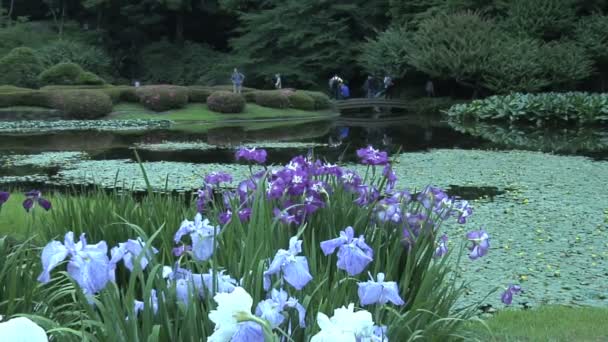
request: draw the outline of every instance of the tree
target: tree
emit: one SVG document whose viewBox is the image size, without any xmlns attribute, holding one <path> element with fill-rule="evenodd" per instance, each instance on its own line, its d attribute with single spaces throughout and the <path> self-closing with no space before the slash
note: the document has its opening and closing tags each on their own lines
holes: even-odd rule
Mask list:
<svg viewBox="0 0 608 342">
<path fill-rule="evenodd" d="M 501 24 L 505 31 L 523 36 L 548 40 L 558 39 L 565 33 L 573 28 L 576 20 L 576 0 L 514 0 L 509 3 L 506 16 Z"/>
<path fill-rule="evenodd" d="M 243 56 L 248 60 L 246 64 L 249 79 L 253 78 L 260 81 L 279 72 L 287 78 L 300 84 L 310 85 L 320 82 L 320 77 L 328 77 L 332 73 L 337 72 L 346 77 L 352 76 L 356 67 L 354 62 L 358 51 L 358 43 L 363 42 L 365 37 L 373 35 L 375 28 L 383 28 L 386 23 L 384 1 L 368 1 L 364 0 L 346 1 L 268 0 L 258 11 L 240 14 L 241 25 L 236 32 L 241 35 L 230 42 L 234 52 Z"/>
<path fill-rule="evenodd" d="M 596 69 L 600 74 L 602 91 L 605 89 L 605 84 L 608 72 L 608 16 L 596 14 L 590 16 L 584 17 L 579 21 L 574 31 L 573 38 L 586 52 L 593 61 Z"/>
<path fill-rule="evenodd" d="M 475 96 L 482 87 L 481 82 L 483 76 L 489 66 L 490 57 L 494 54 L 502 37 L 493 21 L 484 19 L 474 12 L 463 12 L 454 14 L 442 14 L 421 22 L 418 30 L 407 45 L 409 63 L 417 69 L 438 79 L 447 80 L 452 80 L 462 85 L 472 88 Z"/>
<path fill-rule="evenodd" d="M 408 52 L 406 42 L 410 39 L 413 34 L 404 27 L 395 26 L 390 28 L 383 32 L 379 33 L 375 39 L 368 38 L 367 42 L 362 45 L 362 51 L 358 58 L 359 64 L 368 72 L 377 75 L 383 75 L 388 74 L 398 78 L 404 77 L 406 73 L 411 67 L 408 63 Z"/>
</svg>

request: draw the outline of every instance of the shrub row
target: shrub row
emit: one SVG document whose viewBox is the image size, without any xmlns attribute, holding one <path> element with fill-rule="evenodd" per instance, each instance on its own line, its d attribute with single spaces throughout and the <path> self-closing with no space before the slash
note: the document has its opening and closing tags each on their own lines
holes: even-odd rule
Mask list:
<svg viewBox="0 0 608 342">
<path fill-rule="evenodd" d="M 469 103 L 455 105 L 445 112 L 450 116 L 486 120 L 530 121 L 542 124 L 551 121 L 571 121 L 583 124 L 590 123 L 604 122 L 608 121 L 608 94 L 594 94 L 582 92 L 570 92 L 566 93 L 549 93 L 533 94 L 513 93 L 509 95 L 489 97 L 481 100 L 475 100 Z"/>
<path fill-rule="evenodd" d="M 246 103 L 245 98 L 241 95 L 226 91 L 216 91 L 210 95 L 207 99 L 207 104 L 209 109 L 216 112 L 225 113 L 240 113 L 244 110 Z"/>
<path fill-rule="evenodd" d="M 179 86 L 163 85 L 152 85 L 150 86 L 144 86 L 136 89 L 136 95 L 142 105 L 147 108 L 157 112 L 184 107 L 188 102 L 189 92 L 187 88 Z"/>
<path fill-rule="evenodd" d="M 78 64 L 72 63 L 60 63 L 53 66 L 42 72 L 39 77 L 40 83 L 46 85 L 101 85 L 105 84 L 105 81 L 96 75 L 83 69 Z"/>
<path fill-rule="evenodd" d="M 12 87 L 0 87 L 0 107 L 25 106 L 31 106 L 51 108 L 59 110 L 68 118 L 77 119 L 94 119 L 99 118 L 108 114 L 112 111 L 112 98 L 102 90 L 90 89 L 53 89 L 35 90 Z"/>
<path fill-rule="evenodd" d="M 330 108 L 331 103 L 327 95 L 319 92 L 305 91 L 295 91 L 287 89 L 283 90 L 263 91 L 258 91 L 253 94 L 255 103 L 261 106 L 275 108 L 292 108 L 304 110 L 317 110 Z"/>
</svg>

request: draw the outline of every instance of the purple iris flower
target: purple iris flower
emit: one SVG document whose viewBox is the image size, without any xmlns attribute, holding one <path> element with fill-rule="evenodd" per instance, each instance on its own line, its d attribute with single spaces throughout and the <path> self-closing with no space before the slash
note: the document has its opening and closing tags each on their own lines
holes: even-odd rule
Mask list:
<svg viewBox="0 0 608 342">
<path fill-rule="evenodd" d="M 357 150 L 357 155 L 359 158 L 361 163 L 365 165 L 386 165 L 388 162 L 388 157 L 386 152 L 377 150 L 371 146 L 367 146 L 369 147 Z"/>
<path fill-rule="evenodd" d="M 213 279 L 213 271 L 211 268 L 207 273 L 199 274 L 193 273 L 189 270 L 178 267 L 173 273 L 171 279 L 175 281 L 177 298 L 184 303 L 187 304 L 190 297 L 190 293 L 192 292 L 196 293 L 199 298 L 205 298 L 206 294 L 212 293 L 214 288 Z M 229 293 L 233 291 L 238 284 L 236 280 L 229 275 L 224 274 L 224 270 L 220 270 L 217 274 L 216 279 L 217 284 L 216 293 Z"/>
<path fill-rule="evenodd" d="M 245 159 L 243 160 L 252 161 L 261 164 L 265 163 L 267 156 L 266 150 L 253 148 L 251 149 L 244 148 L 240 148 L 236 153 L 236 160 Z"/>
<path fill-rule="evenodd" d="M 377 273 L 377 281 L 374 280 L 370 273 L 370 280 L 358 283 L 358 295 L 360 299 L 361 305 L 382 304 L 389 302 L 399 306 L 406 304 L 399 295 L 399 291 L 397 283 L 393 281 L 385 282 L 385 273 Z"/>
<path fill-rule="evenodd" d="M 134 267 L 134 262 L 141 254 L 140 262 L 141 270 L 143 270 L 148 266 L 149 260 L 153 255 L 158 253 L 158 250 L 156 248 L 152 247 L 146 251 L 143 255 L 146 245 L 144 241 L 138 236 L 137 240 L 130 239 L 123 243 L 119 243 L 118 248 L 115 252 L 118 253 L 113 255 L 113 257 L 117 257 L 123 260 L 125 266 L 129 271 L 133 271 Z"/>
<path fill-rule="evenodd" d="M 307 190 L 307 193 L 312 193 L 318 195 L 316 196 L 321 196 L 322 194 L 326 194 L 327 196 L 330 192 L 331 194 L 331 189 L 329 185 L 326 182 L 317 180 L 314 180 L 309 183 L 309 186 Z"/>
<path fill-rule="evenodd" d="M 207 185 L 203 188 L 198 190 L 197 193 L 197 199 L 196 203 L 197 207 L 197 212 L 201 213 L 203 212 L 206 205 L 209 201 L 211 201 L 213 191 L 210 185 Z"/>
<path fill-rule="evenodd" d="M 295 215 L 292 215 L 285 210 L 281 210 L 277 208 L 274 208 L 273 211 L 274 217 L 276 218 L 283 223 L 287 225 L 291 224 L 292 223 L 296 223 L 296 220 Z"/>
<path fill-rule="evenodd" d="M 306 214 L 312 214 L 318 210 L 319 209 L 325 206 L 325 204 L 317 195 L 311 194 L 312 195 L 307 195 L 304 199 L 304 207 Z"/>
<path fill-rule="evenodd" d="M 289 250 L 279 249 L 268 268 L 264 273 L 263 285 L 266 291 L 270 289 L 271 283 L 271 275 L 281 273 L 284 280 L 298 290 L 301 290 L 306 284 L 312 280 L 312 275 L 310 274 L 307 260 L 305 256 L 298 256 L 302 251 L 302 241 L 298 240 L 297 236 L 289 238 Z"/>
<path fill-rule="evenodd" d="M 403 237 L 402 242 L 408 247 L 415 242 L 422 231 L 427 232 L 434 227 L 433 221 L 429 219 L 426 215 L 421 213 L 415 214 L 406 213 L 404 222 L 405 224 L 403 230 Z"/>
<path fill-rule="evenodd" d="M 514 293 L 515 294 L 519 294 L 517 293 L 521 292 L 521 287 L 518 285 L 509 285 L 507 289 L 503 293 L 501 296 L 501 301 L 506 305 L 511 305 L 512 303 Z"/>
<path fill-rule="evenodd" d="M 276 178 L 275 180 L 271 181 L 269 181 L 267 189 L 267 195 L 269 199 L 278 199 L 282 197 L 285 192 L 287 185 L 283 178 Z"/>
<path fill-rule="evenodd" d="M 396 183 L 397 179 L 397 177 L 390 164 L 386 164 L 383 170 L 383 176 L 386 178 L 387 182 L 387 191 L 391 191 L 394 187 Z"/>
<path fill-rule="evenodd" d="M 223 182 L 227 183 L 232 182 L 233 179 L 231 175 L 227 173 L 223 172 L 212 172 L 208 174 L 204 177 L 205 183 L 213 185 L 218 185 Z"/>
<path fill-rule="evenodd" d="M 303 194 L 307 188 L 309 183 L 309 176 L 307 172 L 303 170 L 295 170 L 291 178 L 291 181 L 287 190 L 290 195 L 295 196 L 299 196 Z"/>
<path fill-rule="evenodd" d="M 242 209 L 237 212 L 239 219 L 243 222 L 245 222 L 249 220 L 251 216 L 252 210 L 251 208 L 244 208 Z"/>
<path fill-rule="evenodd" d="M 474 209 L 470 206 L 468 201 L 464 200 L 456 203 L 452 209 L 458 219 L 457 219 L 459 224 L 465 224 L 468 217 L 472 215 Z"/>
<path fill-rule="evenodd" d="M 47 200 L 41 197 L 42 195 L 40 191 L 36 190 L 31 190 L 33 191 L 30 191 L 25 194 L 26 198 L 23 204 L 24 209 L 28 212 L 34 207 L 37 202 L 42 208 L 43 208 L 47 211 L 51 209 L 51 203 Z"/>
<path fill-rule="evenodd" d="M 150 303 L 153 309 L 154 314 L 156 315 L 158 311 L 158 301 L 157 294 L 156 290 L 152 289 L 150 295 Z M 136 316 L 141 312 L 143 311 L 146 305 L 143 301 L 135 300 L 134 301 L 134 312 Z"/>
<path fill-rule="evenodd" d="M 390 197 L 379 201 L 376 207 L 376 216 L 380 222 L 388 222 L 399 223 L 403 220 L 402 204 L 394 198 Z"/>
<path fill-rule="evenodd" d="M 263 330 L 261 326 L 257 323 L 252 321 L 246 321 L 238 324 L 238 328 L 236 332 L 232 336 L 230 339 L 230 342 L 264 342 L 265 340 Z"/>
<path fill-rule="evenodd" d="M 102 290 L 112 278 L 110 274 L 111 266 L 107 255 L 108 249 L 105 240 L 93 245 L 88 245 L 84 234 L 80 235 L 80 239 L 76 244 L 74 241 L 74 232 L 68 232 L 65 236 L 63 245 L 60 241 L 51 241 L 43 249 L 41 258 L 42 262 L 43 270 L 37 279 L 42 283 L 48 283 L 50 280 L 50 272 L 60 263 L 66 258 L 70 257 L 67 267 L 67 273 L 79 284 L 86 296 L 90 296 Z"/>
<path fill-rule="evenodd" d="M 391 190 L 387 192 L 387 196 L 388 196 L 392 199 L 403 204 L 406 204 L 410 202 L 412 198 L 410 192 L 406 189 L 404 189 L 400 191 Z"/>
<path fill-rule="evenodd" d="M 225 225 L 230 222 L 230 221 L 232 217 L 232 211 L 230 210 L 226 210 L 228 211 L 222 212 L 220 213 L 218 217 L 219 222 L 221 225 Z"/>
<path fill-rule="evenodd" d="M 359 185 L 356 190 L 359 196 L 355 199 L 354 203 L 360 206 L 364 206 L 374 202 L 379 198 L 380 194 L 376 187 L 372 186 L 364 185 Z"/>
<path fill-rule="evenodd" d="M 342 184 L 347 191 L 355 191 L 361 185 L 362 181 L 361 179 L 354 171 L 350 170 L 345 170 L 340 177 Z"/>
<path fill-rule="evenodd" d="M 434 256 L 438 258 L 443 256 L 447 254 L 448 252 L 448 245 L 447 247 L 448 240 L 448 236 L 444 233 L 441 237 L 435 252 Z"/>
<path fill-rule="evenodd" d="M 417 200 L 421 203 L 424 208 L 429 209 L 440 209 L 444 207 L 449 206 L 449 198 L 447 194 L 441 189 L 436 187 L 428 186 L 425 190 L 418 194 Z"/>
<path fill-rule="evenodd" d="M 191 251 L 192 249 L 192 247 L 188 245 L 184 244 L 183 245 L 176 247 L 172 249 L 173 255 L 176 255 L 174 256 L 179 257 L 186 252 Z"/>
<path fill-rule="evenodd" d="M 0 207 L 9 199 L 10 195 L 10 193 L 8 192 L 0 191 Z"/>
<path fill-rule="evenodd" d="M 373 259 L 373 250 L 366 244 L 363 236 L 362 235 L 358 238 L 354 238 L 354 232 L 353 228 L 349 226 L 345 230 L 340 232 L 340 237 L 321 242 L 320 246 L 324 254 L 328 255 L 333 253 L 338 248 L 338 255 L 337 268 L 344 270 L 351 276 L 361 273 Z"/>
<path fill-rule="evenodd" d="M 474 260 L 484 256 L 488 253 L 488 249 L 490 248 L 489 236 L 485 230 L 479 230 L 477 231 L 472 231 L 466 234 L 467 239 L 473 243 L 469 248 L 470 250 L 470 256 L 469 254 L 470 259 Z"/>
<path fill-rule="evenodd" d="M 240 200 L 241 203 L 246 203 L 249 199 L 249 194 L 256 190 L 257 186 L 255 182 L 251 179 L 247 179 L 239 183 L 237 190 Z"/>
<path fill-rule="evenodd" d="M 192 221 L 184 220 L 174 237 L 174 242 L 179 243 L 184 235 L 190 235 L 192 242 L 192 251 L 195 259 L 199 261 L 204 261 L 210 258 L 214 251 L 214 241 L 216 233 L 219 234 L 220 228 L 210 225 L 208 219 L 203 220 L 201 214 L 197 212 L 194 222 Z"/>
<path fill-rule="evenodd" d="M 299 324 L 303 329 L 305 326 L 305 319 L 306 311 L 304 307 L 299 303 L 297 299 L 293 297 L 289 297 L 287 292 L 282 289 L 278 290 L 272 288 L 269 298 L 258 303 L 255 311 L 255 315 L 268 321 L 273 329 L 278 327 L 285 321 L 284 308 L 294 308 L 297 310 L 299 317 Z"/>
<path fill-rule="evenodd" d="M 339 166 L 334 164 L 326 163 L 317 168 L 316 170 L 316 174 L 321 175 L 333 175 L 337 177 L 341 177 L 343 173 L 343 169 Z"/>
</svg>

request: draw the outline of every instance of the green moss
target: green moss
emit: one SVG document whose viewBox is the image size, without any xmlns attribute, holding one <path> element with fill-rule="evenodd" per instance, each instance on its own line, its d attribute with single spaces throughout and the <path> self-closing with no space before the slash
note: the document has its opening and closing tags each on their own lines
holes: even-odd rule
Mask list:
<svg viewBox="0 0 608 342">
<path fill-rule="evenodd" d="M 535 310 L 521 311 L 510 310 L 501 312 L 484 322 L 490 331 L 485 328 L 482 323 L 471 324 L 469 328 L 479 334 L 480 341 L 608 341 L 608 325 L 604 324 L 608 321 L 608 309 L 604 308 L 553 306 L 546 306 Z"/>
</svg>

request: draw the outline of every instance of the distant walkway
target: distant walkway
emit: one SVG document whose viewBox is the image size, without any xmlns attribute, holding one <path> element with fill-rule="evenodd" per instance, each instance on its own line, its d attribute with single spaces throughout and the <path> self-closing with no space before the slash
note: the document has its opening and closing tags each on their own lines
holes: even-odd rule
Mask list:
<svg viewBox="0 0 608 342">
<path fill-rule="evenodd" d="M 382 108 L 398 108 L 403 109 L 407 108 L 407 101 L 403 100 L 395 99 L 373 98 L 354 98 L 346 100 L 339 100 L 333 101 L 335 106 L 339 111 L 377 107 Z"/>
</svg>

